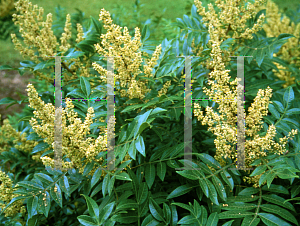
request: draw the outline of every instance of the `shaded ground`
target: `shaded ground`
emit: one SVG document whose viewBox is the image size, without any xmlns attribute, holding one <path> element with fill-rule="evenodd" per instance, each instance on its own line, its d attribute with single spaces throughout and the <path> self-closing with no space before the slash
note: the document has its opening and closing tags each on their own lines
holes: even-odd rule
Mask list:
<svg viewBox="0 0 300 226">
<path fill-rule="evenodd" d="M 6 97 L 10 97 L 16 100 L 19 100 L 23 99 L 19 94 L 27 95 L 26 88 L 29 81 L 29 79 L 34 78 L 33 74 L 26 73 L 22 76 L 17 72 L 19 71 L 0 71 L 0 79 L 1 83 L 0 90 L 0 99 L 2 99 Z M 16 104 L 8 108 L 6 107 L 10 104 L 0 105 L 1 122 L 1 126 L 3 121 L 3 120 L 7 118 L 7 115 L 13 115 L 16 113 L 20 113 L 25 106 L 29 104 L 27 103 L 24 103 L 20 104 Z"/>
</svg>

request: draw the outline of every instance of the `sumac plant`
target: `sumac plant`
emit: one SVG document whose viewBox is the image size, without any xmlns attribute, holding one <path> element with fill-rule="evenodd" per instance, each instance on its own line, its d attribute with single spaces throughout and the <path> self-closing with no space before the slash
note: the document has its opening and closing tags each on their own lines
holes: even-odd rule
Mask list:
<svg viewBox="0 0 300 226">
<path fill-rule="evenodd" d="M 0 225 L 84 225 L 89 226 L 138 225 L 187 225 L 212 226 L 299 225 L 300 210 L 295 201 L 300 192 L 299 180 L 300 164 L 300 117 L 299 48 L 300 26 L 290 10 L 289 17 L 281 15 L 274 5 L 265 1 L 217 0 L 205 8 L 199 0 L 195 0 L 190 13 L 163 28 L 149 20 L 137 23 L 140 27 L 121 27 L 113 22 L 122 20 L 123 14 L 113 18 L 104 8 L 100 10 L 99 20 L 83 18 L 80 13 L 72 16 L 59 14 L 60 18 L 53 25 L 52 14 L 43 17 L 43 8 L 33 5 L 27 0 L 19 0 L 15 5 L 16 13 L 12 15 L 13 21 L 19 28 L 21 38 L 11 33 L 12 42 L 24 58 L 18 69 L 4 64 L 0 70 L 17 70 L 22 76 L 27 70 L 35 76 L 36 82 L 27 86 L 28 97 L 18 100 L 7 97 L 1 100 L 0 104 L 29 103 L 21 113 L 4 120 L 0 133 L 0 181 Z M 61 114 L 62 138 L 61 142 L 62 166 L 61 170 L 54 167 L 56 146 L 55 130 L 57 116 L 55 106 L 55 60 L 54 56 L 61 56 L 62 103 Z M 113 55 L 114 96 L 114 117 L 107 118 L 108 107 L 106 103 L 108 79 L 112 65 L 107 60 Z M 191 56 L 192 80 L 192 100 L 191 109 L 186 108 L 186 67 L 187 56 Z M 185 122 L 191 113 L 192 158 L 188 159 L 185 150 Z M 111 170 L 107 166 L 108 137 L 114 134 L 114 140 L 115 169 Z M 237 151 L 238 141 L 243 140 L 245 168 L 236 168 L 238 159 Z M 244 56 L 243 69 L 244 85 L 237 75 L 238 69 L 237 58 L 231 56 Z M 172 39 L 164 37 L 154 40 L 150 37 L 158 29 L 163 29 L 165 34 L 172 34 Z M 237 125 L 244 123 L 244 136 L 238 132 Z M 114 125 L 114 132 L 107 128 L 109 122 Z M 282 22 L 287 29 L 280 30 Z M 245 100 L 238 98 L 243 93 Z"/>
</svg>

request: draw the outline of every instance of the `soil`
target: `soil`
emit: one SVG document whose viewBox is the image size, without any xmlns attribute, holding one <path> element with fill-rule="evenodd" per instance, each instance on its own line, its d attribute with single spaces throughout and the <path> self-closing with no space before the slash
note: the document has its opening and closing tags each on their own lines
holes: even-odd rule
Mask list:
<svg viewBox="0 0 300 226">
<path fill-rule="evenodd" d="M 14 71 L 2 70 L 0 72 L 0 100 L 6 97 L 10 97 L 18 101 L 24 98 L 24 97 L 17 95 L 20 94 L 27 96 L 26 88 L 30 78 L 31 79 L 34 78 L 34 75 L 29 73 L 25 73 L 21 76 L 18 71 Z M 3 124 L 3 120 L 9 117 L 6 116 L 9 115 L 13 115 L 16 113 L 21 113 L 22 109 L 29 103 L 24 103 L 20 104 L 16 104 L 11 106 L 7 108 L 8 104 L 6 104 L 0 105 L 1 123 L 1 127 Z M 17 63 L 16 67 L 21 67 Z"/>
</svg>

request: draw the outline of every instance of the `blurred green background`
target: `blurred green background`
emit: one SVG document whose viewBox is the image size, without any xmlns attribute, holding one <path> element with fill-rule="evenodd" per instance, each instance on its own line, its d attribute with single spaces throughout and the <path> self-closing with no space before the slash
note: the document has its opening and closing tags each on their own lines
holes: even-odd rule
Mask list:
<svg viewBox="0 0 300 226">
<path fill-rule="evenodd" d="M 56 17 L 55 12 L 55 7 L 60 6 L 66 9 L 66 13 L 72 14 L 77 12 L 76 8 L 78 8 L 85 13 L 85 17 L 89 18 L 91 16 L 99 20 L 99 14 L 101 9 L 104 8 L 112 13 L 115 12 L 122 12 L 123 7 L 123 13 L 129 12 L 133 13 L 135 9 L 134 7 L 136 0 L 101 0 L 103 1 L 95 0 L 69 0 L 65 1 L 55 0 L 48 1 L 44 0 L 30 0 L 34 6 L 36 4 L 40 7 L 44 7 L 44 19 L 48 13 L 53 13 L 53 20 L 55 21 Z M 189 14 L 193 0 L 153 0 L 149 1 L 145 0 L 140 0 L 140 4 L 145 4 L 140 9 L 141 20 L 145 21 L 149 18 L 156 18 L 160 16 L 167 19 L 174 21 L 179 17 L 181 18 L 184 14 Z M 6 64 L 19 66 L 19 62 L 23 60 L 18 51 L 14 50 L 14 46 L 9 37 L 7 41 L 0 40 L 0 65 Z M 273 0 L 282 10 L 289 9 L 295 9 L 300 2 L 299 0 Z M 202 0 L 204 6 L 211 2 L 215 2 L 211 0 Z M 127 18 L 124 20 L 136 20 L 132 17 L 131 18 Z M 157 29 L 162 29 L 165 27 L 162 26 Z M 120 16 L 116 14 L 117 17 Z M 125 23 L 125 25 L 130 26 Z"/>
</svg>

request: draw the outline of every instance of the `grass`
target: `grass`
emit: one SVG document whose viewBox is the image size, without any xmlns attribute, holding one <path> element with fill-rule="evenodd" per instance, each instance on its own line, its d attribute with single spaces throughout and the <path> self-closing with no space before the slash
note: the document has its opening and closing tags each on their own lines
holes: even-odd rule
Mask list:
<svg viewBox="0 0 300 226">
<path fill-rule="evenodd" d="M 103 1 L 95 0 L 84 1 L 80 0 L 65 1 L 57 0 L 48 1 L 34 0 L 30 0 L 34 6 L 36 4 L 40 7 L 44 7 L 44 19 L 48 13 L 53 13 L 53 20 L 57 19 L 56 18 L 55 13 L 55 7 L 59 5 L 62 7 L 66 8 L 66 12 L 71 14 L 77 12 L 76 8 L 78 8 L 84 12 L 86 17 L 88 18 L 92 16 L 97 19 L 99 19 L 99 14 L 101 9 L 104 8 L 112 13 L 118 6 L 122 5 L 128 12 L 133 12 L 135 0 L 101 0 Z M 164 0 L 154 0 L 150 1 L 144 0 L 140 0 L 140 3 L 145 5 L 144 6 L 141 11 L 141 15 L 143 15 L 145 19 L 162 14 L 164 18 L 169 19 L 175 20 L 176 18 L 181 17 L 191 11 L 189 6 L 194 2 L 191 0 L 178 0 L 174 1 Z M 14 49 L 14 46 L 9 37 L 8 41 L 0 41 L 0 46 L 2 47 L 0 50 L 0 65 L 7 64 L 11 66 L 19 66 L 20 61 L 24 60 L 17 50 Z M 295 9 L 298 3 L 299 5 L 299 0 L 290 0 L 286 1 L 280 0 L 273 0 L 280 8 Z M 207 5 L 207 3 L 215 1 L 207 0 L 203 0 L 203 5 Z M 164 14 L 163 13 L 164 7 L 166 10 Z"/>
</svg>

